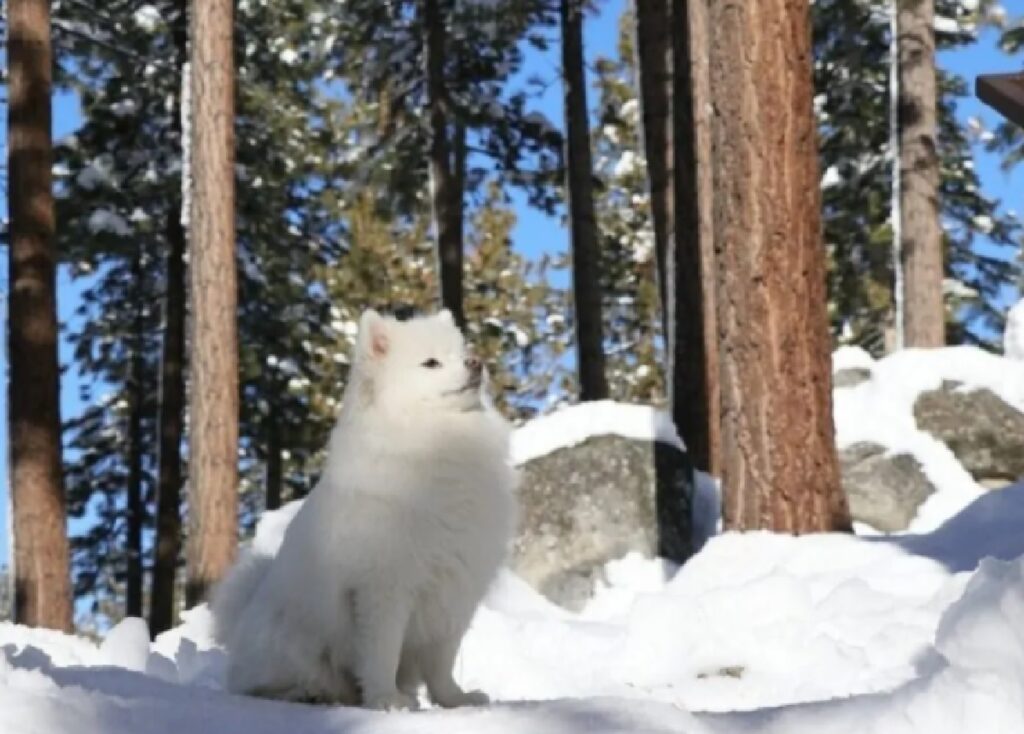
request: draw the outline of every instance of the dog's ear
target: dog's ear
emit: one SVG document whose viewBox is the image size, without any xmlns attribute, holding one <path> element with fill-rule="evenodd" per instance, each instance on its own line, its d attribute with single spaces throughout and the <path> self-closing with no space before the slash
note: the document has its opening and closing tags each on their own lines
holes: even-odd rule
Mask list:
<svg viewBox="0 0 1024 734">
<path fill-rule="evenodd" d="M 439 311 L 437 315 L 439 319 L 449 325 L 454 325 L 454 318 L 452 313 L 448 308 L 444 308 Z"/>
<path fill-rule="evenodd" d="M 379 359 L 384 357 L 389 350 L 390 342 L 388 324 L 386 319 L 373 309 L 369 309 L 362 314 L 360 319 L 358 343 L 357 349 L 360 356 L 367 359 Z"/>
</svg>

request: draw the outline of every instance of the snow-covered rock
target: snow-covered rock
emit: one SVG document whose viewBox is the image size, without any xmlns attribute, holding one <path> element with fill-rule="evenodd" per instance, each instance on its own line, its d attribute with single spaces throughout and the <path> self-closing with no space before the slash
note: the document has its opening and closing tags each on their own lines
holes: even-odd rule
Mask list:
<svg viewBox="0 0 1024 734">
<path fill-rule="evenodd" d="M 568 407 L 529 422 L 514 433 L 512 443 L 513 460 L 522 470 L 519 498 L 522 511 L 521 531 L 516 543 L 512 568 L 552 600 L 576 610 L 588 599 L 606 564 L 628 552 L 664 557 L 678 562 L 686 559 L 717 531 L 720 509 L 717 485 L 712 478 L 697 471 L 691 487 L 689 464 L 669 415 L 652 407 L 599 401 Z"/>
<path fill-rule="evenodd" d="M 631 552 L 683 561 L 692 553 L 690 472 L 686 457 L 674 446 L 653 441 L 642 441 L 611 434 L 591 437 L 582 443 L 559 449 L 521 464 L 521 479 L 518 492 L 521 515 L 520 530 L 515 542 L 512 568 L 548 598 L 568 608 L 579 609 L 589 599 L 606 563 Z"/>
</svg>

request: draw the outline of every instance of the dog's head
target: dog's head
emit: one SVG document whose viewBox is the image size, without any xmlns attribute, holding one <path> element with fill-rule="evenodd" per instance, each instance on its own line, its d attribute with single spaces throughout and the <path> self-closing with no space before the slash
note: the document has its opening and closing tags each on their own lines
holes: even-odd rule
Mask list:
<svg viewBox="0 0 1024 734">
<path fill-rule="evenodd" d="M 395 411 L 474 411 L 483 408 L 482 391 L 484 372 L 481 361 L 468 352 L 462 335 L 449 311 L 443 310 L 437 314 L 401 322 L 368 309 L 361 317 L 355 363 L 363 399 Z"/>
</svg>

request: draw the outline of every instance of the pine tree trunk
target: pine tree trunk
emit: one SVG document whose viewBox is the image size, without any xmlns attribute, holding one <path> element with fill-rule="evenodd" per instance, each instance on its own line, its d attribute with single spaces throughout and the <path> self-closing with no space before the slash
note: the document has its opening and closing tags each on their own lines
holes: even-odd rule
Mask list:
<svg viewBox="0 0 1024 734">
<path fill-rule="evenodd" d="M 709 6 L 710 52 L 710 87 L 714 105 L 713 144 L 715 253 L 718 330 L 720 341 L 724 523 L 728 529 L 749 530 L 762 528 L 797 533 L 850 528 L 850 519 L 838 472 L 831 404 L 829 335 L 827 328 L 824 250 L 821 239 L 819 178 L 815 124 L 812 107 L 812 59 L 808 4 L 782 0 L 751 2 L 714 2 Z"/>
<path fill-rule="evenodd" d="M 142 533 L 144 518 L 143 487 L 143 452 L 142 415 L 145 407 L 143 338 L 145 333 L 144 301 L 148 296 L 145 290 L 143 280 L 144 276 L 140 252 L 134 259 L 132 267 L 132 276 L 135 283 L 136 313 L 133 327 L 129 385 L 130 405 L 128 436 L 128 456 L 126 546 L 127 562 L 125 615 L 140 618 L 143 614 L 143 588 Z"/>
<path fill-rule="evenodd" d="M 603 349 L 602 302 L 598 241 L 593 199 L 593 178 L 584 67 L 583 30 L 583 0 L 560 0 L 560 10 L 562 37 L 562 62 L 564 78 L 564 103 L 566 126 L 566 160 L 569 222 L 572 257 L 572 278 L 574 302 L 577 367 L 581 401 L 606 399 L 609 394 Z"/>
<path fill-rule="evenodd" d="M 445 91 L 446 38 L 444 17 L 437 0 L 423 0 L 423 20 L 425 32 L 425 70 L 427 82 L 428 115 L 431 138 L 429 157 L 432 205 L 437 243 L 442 306 L 450 310 L 460 328 L 465 326 L 463 295 L 462 198 L 458 189 L 449 142 L 450 112 Z"/>
<path fill-rule="evenodd" d="M 710 218 L 710 140 L 704 112 L 707 98 L 706 21 L 703 3 L 680 0 L 637 0 L 637 26 L 645 148 L 648 167 L 666 338 L 669 344 L 668 355 L 669 391 L 674 421 L 696 467 L 716 474 L 718 467 L 718 434 L 717 346 L 715 341 L 712 242 L 713 235 Z"/>
<path fill-rule="evenodd" d="M 13 532 L 14 620 L 22 624 L 68 630 L 72 629 L 72 608 L 64 491 L 62 474 L 59 402 L 58 335 L 55 284 L 57 258 L 54 243 L 54 220 L 51 171 L 51 52 L 49 2 L 45 0 L 10 0 L 7 11 L 9 203 L 10 221 L 9 272 L 9 415 L 11 500 Z"/>
<path fill-rule="evenodd" d="M 170 203 L 166 225 L 166 279 L 164 299 L 164 328 L 161 360 L 160 399 L 158 423 L 159 445 L 156 527 L 150 608 L 150 632 L 154 636 L 174 626 L 175 588 L 181 544 L 180 494 L 182 481 L 181 444 L 185 398 L 183 367 L 185 356 L 185 318 L 186 288 L 185 263 L 186 241 L 182 218 L 182 201 L 180 193 Z M 179 78 L 178 89 L 182 90 L 187 58 L 187 0 L 178 0 L 172 31 L 175 51 L 175 65 Z M 179 91 L 172 120 L 174 137 L 184 149 L 183 128 L 181 116 L 183 100 Z"/>
<path fill-rule="evenodd" d="M 233 3 L 229 0 L 206 0 L 192 5 L 191 26 L 192 198 L 190 206 L 190 272 L 192 315 L 190 414 L 190 472 L 187 603 L 190 607 L 202 600 L 211 585 L 226 573 L 235 555 L 237 539 L 238 369 L 236 266 L 235 259 L 234 145 Z"/>
<path fill-rule="evenodd" d="M 674 170 L 672 116 L 673 75 L 672 20 L 670 16 L 672 0 L 635 0 L 636 28 L 636 52 L 642 122 L 643 145 L 647 167 L 659 286 L 665 336 L 669 334 L 669 318 L 666 306 L 668 302 L 666 260 L 669 233 L 675 230 L 674 219 L 673 180 Z"/>
<path fill-rule="evenodd" d="M 937 101 L 934 28 L 934 0 L 899 0 L 898 15 L 899 79 L 899 100 L 898 104 L 902 223 L 901 234 L 904 277 L 904 338 L 906 347 L 942 347 L 945 343 L 945 318 L 943 302 L 943 238 L 939 217 L 939 197 L 940 175 L 937 148 Z"/>
<path fill-rule="evenodd" d="M 676 146 L 676 177 L 680 182 L 678 192 L 689 203 L 685 206 L 677 200 L 676 247 L 685 238 L 700 251 L 691 255 L 701 261 L 688 266 L 689 278 L 699 277 L 702 297 L 703 377 L 703 409 L 702 424 L 707 428 L 705 441 L 695 440 L 694 454 L 696 466 L 716 476 L 720 474 L 721 463 L 720 392 L 715 284 L 713 208 L 712 202 L 713 180 L 709 103 L 708 46 L 707 4 L 701 1 L 674 0 L 674 18 L 686 18 L 688 34 L 674 33 L 674 58 L 689 64 L 690 75 L 676 77 L 675 95 L 683 99 L 689 94 L 691 101 L 689 106 L 680 107 L 674 117 L 677 139 L 692 138 L 687 147 Z M 675 420 L 686 423 L 681 413 L 687 409 L 684 399 L 672 402 Z M 688 305 L 676 306 L 676 314 L 683 314 Z M 688 383 L 692 379 L 681 375 L 676 378 Z M 686 355 L 676 355 L 676 360 L 687 360 Z M 692 381 L 696 384 L 700 378 L 693 376 Z M 685 393 L 685 388 L 681 386 L 676 390 Z M 685 152 L 686 160 L 679 158 Z M 694 275 L 699 266 L 699 276 Z"/>
<path fill-rule="evenodd" d="M 166 291 L 164 305 L 164 320 L 159 417 L 159 457 L 155 551 L 150 609 L 150 631 L 154 636 L 172 627 L 174 623 L 175 589 L 181 544 L 181 490 L 183 475 L 181 448 L 185 394 L 183 368 L 185 356 L 185 301 L 186 297 L 184 256 L 186 247 L 184 231 L 180 221 L 181 199 L 173 203 L 168 214 L 167 233 Z"/>
<path fill-rule="evenodd" d="M 282 502 L 283 476 L 283 467 L 279 425 L 280 413 L 276 404 L 272 402 L 267 420 L 266 434 L 267 448 L 266 468 L 265 509 L 270 510 L 278 509 Z"/>
<path fill-rule="evenodd" d="M 463 265 L 464 221 L 463 205 L 465 194 L 467 158 L 467 130 L 463 121 L 457 120 L 454 126 L 453 134 L 452 167 L 452 181 L 453 179 L 451 210 L 453 214 L 452 226 L 454 230 L 453 240 L 459 242 L 460 288 L 460 311 L 464 312 L 464 293 L 463 283 L 465 274 Z"/>
</svg>

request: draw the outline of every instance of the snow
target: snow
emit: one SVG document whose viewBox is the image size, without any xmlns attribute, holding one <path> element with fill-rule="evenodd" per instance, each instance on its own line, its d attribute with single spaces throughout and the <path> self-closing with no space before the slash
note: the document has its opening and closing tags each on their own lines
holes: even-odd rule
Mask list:
<svg viewBox="0 0 1024 734">
<path fill-rule="evenodd" d="M 147 624 L 140 618 L 126 618 L 114 627 L 106 636 L 99 648 L 97 659 L 106 665 L 123 667 L 128 670 L 139 672 L 145 672 L 149 656 L 149 648 L 150 642 Z"/>
<path fill-rule="evenodd" d="M 92 190 L 101 185 L 114 183 L 113 173 L 114 159 L 108 154 L 101 154 L 87 164 L 78 174 L 76 178 L 76 184 L 87 190 Z"/>
<path fill-rule="evenodd" d="M 613 173 L 615 177 L 620 178 L 637 173 L 641 168 L 643 164 L 643 160 L 639 155 L 632 151 L 626 149 L 622 154 L 613 167 Z"/>
<path fill-rule="evenodd" d="M 823 175 L 819 186 L 823 189 L 829 188 L 840 184 L 844 181 L 836 166 L 830 166 Z"/>
<path fill-rule="evenodd" d="M 973 218 L 972 223 L 976 229 L 985 234 L 990 234 L 994 228 L 994 221 L 989 215 L 978 215 Z"/>
<path fill-rule="evenodd" d="M 136 10 L 133 17 L 134 22 L 138 27 L 146 32 L 151 33 L 155 32 L 162 19 L 160 12 L 157 8 L 152 5 L 144 5 Z"/>
<path fill-rule="evenodd" d="M 948 277 L 943 279 L 942 289 L 945 296 L 961 299 L 965 299 L 976 298 L 979 294 L 977 290 L 958 279 Z"/>
<path fill-rule="evenodd" d="M 97 209 L 90 214 L 87 224 L 90 231 L 94 234 L 98 234 L 104 232 L 109 232 L 121 236 L 131 235 L 132 229 L 122 216 L 108 209 Z"/>
<path fill-rule="evenodd" d="M 842 346 L 835 351 L 832 356 L 832 368 L 834 373 L 845 370 L 852 369 L 865 369 L 869 371 L 873 368 L 875 361 L 868 352 L 861 348 L 853 346 Z"/>
<path fill-rule="evenodd" d="M 7 733 L 147 734 L 286 731 L 313 734 L 371 729 L 386 734 L 409 732 L 671 732 L 698 734 L 797 734 L 851 732 L 953 734 L 968 731 L 1014 732 L 1024 724 L 1024 560 L 977 560 L 997 545 L 1001 559 L 1024 554 L 1024 483 L 987 496 L 935 533 L 916 540 L 830 535 L 795 537 L 758 533 L 721 535 L 682 568 L 632 555 L 608 565 L 605 584 L 579 615 L 553 606 L 508 571 L 500 577 L 474 620 L 457 664 L 457 677 L 467 685 L 483 687 L 497 702 L 488 708 L 394 714 L 281 703 L 228 695 L 221 690 L 223 655 L 210 641 L 211 617 L 204 606 L 186 613 L 184 623 L 147 646 L 142 620 L 126 620 L 100 644 L 54 632 L 0 624 L 0 731 Z M 273 552 L 298 503 L 265 515 L 254 541 L 262 552 Z"/>
<path fill-rule="evenodd" d="M 191 172 L 192 138 L 191 109 L 192 102 L 191 93 L 191 69 L 189 61 L 182 66 L 180 89 L 180 118 L 182 127 L 181 142 L 181 191 L 182 201 L 180 221 L 184 231 L 189 232 L 191 212 L 192 176 Z"/>
<path fill-rule="evenodd" d="M 110 111 L 117 117 L 126 117 L 135 113 L 137 109 L 137 102 L 133 99 L 127 98 L 111 103 L 109 106 Z"/>
<path fill-rule="evenodd" d="M 635 125 L 639 124 L 640 108 L 638 99 L 633 98 L 625 101 L 621 106 L 619 112 L 619 117 L 628 124 Z"/>
<path fill-rule="evenodd" d="M 558 449 L 576 445 L 594 436 L 613 434 L 637 440 L 652 441 L 656 440 L 682 447 L 682 443 L 668 414 L 643 405 L 625 405 L 606 400 L 590 402 L 569 407 L 531 421 L 515 432 L 512 441 L 512 462 L 519 465 Z"/>
<path fill-rule="evenodd" d="M 974 732 L 1020 732 L 1024 727 L 1024 559 L 1011 562 L 986 561 L 971 579 L 962 597 L 947 609 L 938 626 L 935 644 L 927 650 L 918 663 L 921 676 L 886 695 L 856 697 L 770 712 L 720 717 L 710 729 L 715 732 L 747 731 L 768 734 L 807 732 L 826 734 L 855 731 L 870 734 L 894 734 Z"/>
<path fill-rule="evenodd" d="M 1003 339 L 1004 356 L 1015 361 L 1024 361 L 1024 298 L 1008 310 Z"/>
</svg>

